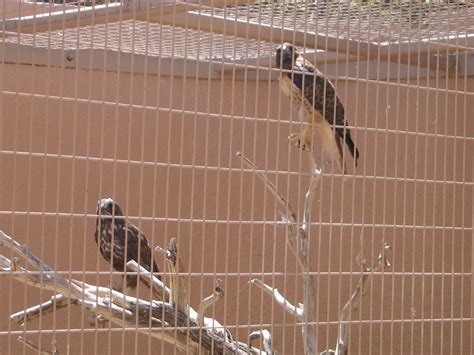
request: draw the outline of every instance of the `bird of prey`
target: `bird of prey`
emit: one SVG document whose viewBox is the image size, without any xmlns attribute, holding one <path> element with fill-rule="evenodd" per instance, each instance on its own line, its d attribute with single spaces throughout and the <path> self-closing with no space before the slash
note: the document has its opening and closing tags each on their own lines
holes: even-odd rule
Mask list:
<svg viewBox="0 0 474 355">
<path fill-rule="evenodd" d="M 356 165 L 359 157 L 359 152 L 352 139 L 351 134 L 344 116 L 344 108 L 338 96 L 332 83 L 308 61 L 301 56 L 294 45 L 288 43 L 284 43 L 277 48 L 276 55 L 276 66 L 282 69 L 280 80 L 280 86 L 285 95 L 291 98 L 299 109 L 300 118 L 308 122 L 300 133 L 292 133 L 289 138 L 297 146 L 304 150 L 311 151 L 311 141 L 313 127 L 321 137 L 324 150 L 330 155 L 331 159 L 336 161 L 342 172 L 346 174 L 346 168 L 343 158 L 343 146 L 345 141 Z"/>
<path fill-rule="evenodd" d="M 98 216 L 96 222 L 95 240 L 99 247 L 101 253 L 105 260 L 111 263 L 114 269 L 120 272 L 124 272 L 126 263 L 132 259 L 147 270 L 154 272 L 159 272 L 158 267 L 153 258 L 152 251 L 148 242 L 144 234 L 135 226 L 126 220 L 119 205 L 110 198 L 98 200 L 97 211 Z M 126 282 L 127 290 L 132 290 L 136 288 L 137 284 L 137 276 L 128 274 L 126 277 Z"/>
</svg>

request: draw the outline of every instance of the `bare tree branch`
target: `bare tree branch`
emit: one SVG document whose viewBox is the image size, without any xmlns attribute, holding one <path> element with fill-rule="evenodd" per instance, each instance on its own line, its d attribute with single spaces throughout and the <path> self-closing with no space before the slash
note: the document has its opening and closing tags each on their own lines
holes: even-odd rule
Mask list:
<svg viewBox="0 0 474 355">
<path fill-rule="evenodd" d="M 365 261 L 359 258 L 356 258 L 361 268 L 362 274 L 358 284 L 349 301 L 346 303 L 341 312 L 338 330 L 338 337 L 336 349 L 333 353 L 337 355 L 347 355 L 349 347 L 349 337 L 350 323 L 348 322 L 350 319 L 350 314 L 358 309 L 363 297 L 369 286 L 374 272 L 389 268 L 391 266 L 386 254 L 392 248 L 386 243 L 384 243 L 376 263 L 371 267 L 367 266 Z"/>
<path fill-rule="evenodd" d="M 170 303 L 159 300 L 147 301 L 132 297 L 108 288 L 89 284 L 76 280 L 67 279 L 42 263 L 40 259 L 0 230 L 0 244 L 15 251 L 21 256 L 27 259 L 30 264 L 38 266 L 39 272 L 27 270 L 12 260 L 0 255 L 0 275 L 6 275 L 26 284 L 60 294 L 52 297 L 73 300 L 86 309 L 103 318 L 120 326 L 133 328 L 149 336 L 161 339 L 189 353 L 208 352 L 215 354 L 268 354 L 246 344 L 233 340 L 220 323 L 213 319 L 204 317 L 203 326 L 197 323 L 197 312 L 189 306 L 187 310 L 178 307 L 179 302 Z M 176 244 L 172 241 L 168 250 L 170 254 L 169 262 L 175 267 L 175 276 L 180 269 L 176 268 L 178 257 Z M 54 306 L 46 302 L 36 307 L 43 310 Z M 19 313 L 32 315 L 37 313 L 27 310 Z M 178 301 L 183 294 L 178 290 L 176 297 Z M 178 288 L 184 286 L 175 279 Z M 151 280 L 152 275 L 144 272 L 143 276 L 148 274 Z M 171 287 L 168 294 L 174 294 Z"/>
<path fill-rule="evenodd" d="M 296 215 L 286 197 L 278 191 L 276 187 L 270 179 L 264 174 L 260 172 L 254 163 L 240 152 L 237 152 L 236 155 L 238 157 L 244 162 L 244 164 L 251 168 L 257 176 L 263 183 L 266 188 L 275 196 L 277 200 L 283 208 L 283 211 L 280 212 L 283 218 L 283 221 L 287 228 L 287 242 L 290 249 L 294 254 L 299 262 L 301 261 L 298 255 L 298 248 L 297 241 L 298 229 Z M 301 266 L 304 270 L 304 265 L 300 265 Z"/>
<path fill-rule="evenodd" d="M 52 344 L 51 350 L 46 350 L 41 348 L 32 342 L 28 340 L 21 336 L 20 335 L 17 339 L 17 340 L 22 343 L 28 348 L 34 351 L 38 354 L 47 355 L 59 355 L 59 351 L 57 349 L 55 341 L 53 340 L 51 346 Z"/>
<path fill-rule="evenodd" d="M 166 259 L 169 270 L 170 288 L 170 303 L 177 306 L 176 307 L 188 314 L 189 308 L 187 296 L 186 287 L 182 273 L 184 269 L 181 264 L 181 262 L 178 254 L 178 250 L 175 238 L 171 238 L 166 252 Z"/>
<path fill-rule="evenodd" d="M 204 312 L 210 307 L 218 301 L 224 296 L 224 291 L 220 286 L 221 280 L 217 279 L 215 288 L 214 289 L 212 294 L 202 300 L 198 308 L 196 321 L 199 326 L 203 325 L 204 316 Z"/>
<path fill-rule="evenodd" d="M 271 334 L 268 330 L 264 329 L 263 330 L 255 331 L 249 334 L 249 346 L 253 340 L 260 339 L 262 340 L 263 347 L 265 352 L 269 354 L 273 354 L 272 347 L 272 339 Z"/>
<path fill-rule="evenodd" d="M 296 317 L 301 320 L 303 319 L 303 309 L 299 307 L 295 306 L 290 302 L 279 292 L 277 288 L 274 288 L 266 284 L 259 279 L 254 278 L 249 283 L 256 285 L 262 289 L 266 293 L 273 297 L 274 300 L 281 306 L 290 314 Z"/>
<path fill-rule="evenodd" d="M 152 273 L 141 266 L 134 260 L 130 260 L 126 265 L 126 270 L 134 273 L 138 274 L 139 280 L 147 286 L 147 287 L 152 289 L 152 292 L 156 299 L 163 300 L 169 300 L 170 295 L 170 291 L 161 280 L 154 276 Z"/>
<path fill-rule="evenodd" d="M 242 154 L 241 152 L 237 152 L 236 154 L 247 166 L 251 168 L 254 172 L 269 190 L 277 199 L 282 206 L 285 210 L 285 216 L 288 216 L 289 222 L 296 222 L 296 217 L 292 209 L 290 204 L 285 196 L 278 191 L 276 187 L 271 180 L 269 180 L 267 176 L 259 171 L 253 162 Z"/>
<path fill-rule="evenodd" d="M 256 167 L 252 161 L 238 152 L 237 156 L 241 158 L 244 163 L 251 168 L 264 184 L 267 189 L 270 190 L 284 208 L 286 210 L 282 214 L 287 225 L 287 244 L 294 254 L 302 271 L 303 283 L 303 306 L 299 307 L 295 307 L 289 302 L 275 289 L 258 281 L 252 281 L 259 286 L 269 294 L 290 313 L 299 315 L 298 317 L 303 321 L 302 332 L 305 354 L 316 354 L 316 328 L 315 323 L 316 319 L 315 306 L 315 275 L 310 273 L 311 269 L 309 254 L 308 236 L 310 223 L 310 213 L 315 191 L 321 172 L 316 166 L 314 159 L 311 153 L 308 154 L 311 171 L 309 188 L 306 194 L 302 221 L 299 225 L 296 215 L 288 201 L 277 189 L 275 185 L 270 181 L 266 175 L 258 171 Z"/>
<path fill-rule="evenodd" d="M 53 296 L 52 295 L 51 299 L 43 303 L 29 308 L 13 314 L 10 317 L 10 319 L 22 325 L 39 317 L 53 312 L 59 309 L 67 307 L 71 304 L 78 304 L 77 300 L 70 299 L 61 294 L 57 294 Z"/>
</svg>

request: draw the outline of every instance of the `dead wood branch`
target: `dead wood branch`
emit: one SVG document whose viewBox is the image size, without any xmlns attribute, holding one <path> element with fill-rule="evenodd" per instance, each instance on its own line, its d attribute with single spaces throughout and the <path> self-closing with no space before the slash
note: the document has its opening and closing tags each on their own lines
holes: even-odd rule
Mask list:
<svg viewBox="0 0 474 355">
<path fill-rule="evenodd" d="M 220 300 L 224 295 L 224 290 L 220 287 L 221 281 L 219 278 L 216 282 L 216 285 L 211 295 L 203 299 L 200 304 L 198 308 L 197 315 L 197 322 L 199 326 L 202 326 L 204 322 L 204 312 L 210 307 Z"/>
<path fill-rule="evenodd" d="M 189 306 L 187 296 L 186 287 L 182 273 L 184 269 L 181 264 L 181 262 L 178 254 L 178 250 L 175 238 L 171 238 L 168 247 L 166 251 L 166 259 L 169 270 L 170 298 L 170 303 L 176 306 L 179 310 L 184 311 L 187 315 L 189 311 Z"/>
<path fill-rule="evenodd" d="M 261 339 L 263 347 L 266 352 L 270 354 L 273 354 L 272 347 L 272 341 L 271 334 L 268 330 L 264 329 L 263 330 L 255 331 L 249 334 L 249 345 L 250 345 L 252 341 L 257 339 Z"/>
<path fill-rule="evenodd" d="M 58 352 L 56 345 L 56 343 L 53 339 L 51 346 L 51 350 L 46 350 L 41 348 L 32 342 L 28 340 L 21 336 L 17 338 L 19 342 L 23 343 L 26 347 L 34 351 L 38 354 L 45 355 L 59 355 L 59 350 Z"/>
<path fill-rule="evenodd" d="M 338 336 L 336 350 L 327 350 L 319 354 L 322 354 L 348 355 L 349 345 L 349 337 L 350 325 L 349 321 L 351 316 L 351 313 L 357 310 L 362 301 L 363 296 L 369 287 L 374 272 L 377 272 L 388 268 L 391 266 L 386 253 L 392 248 L 386 243 L 384 243 L 377 261 L 372 267 L 368 267 L 365 260 L 361 259 L 358 255 L 356 259 L 361 269 L 362 274 L 358 284 L 351 297 L 347 303 L 344 306 L 341 312 L 338 330 Z"/>
<path fill-rule="evenodd" d="M 151 288 L 153 296 L 159 300 L 165 300 L 165 301 L 169 300 L 170 294 L 170 290 L 161 280 L 156 277 L 150 272 L 133 260 L 130 260 L 126 265 L 126 270 L 134 273 L 138 274 L 139 280 L 145 285 L 149 288 Z"/>
<path fill-rule="evenodd" d="M 299 307 L 295 306 L 290 302 L 279 292 L 277 288 L 274 288 L 266 284 L 259 279 L 252 279 L 249 283 L 256 285 L 262 289 L 266 293 L 273 297 L 274 300 L 281 306 L 290 314 L 296 317 L 300 320 L 303 320 L 303 309 Z"/>
<path fill-rule="evenodd" d="M 271 180 L 264 174 L 260 172 L 252 161 L 237 151 L 237 155 L 244 163 L 244 164 L 251 168 L 264 185 L 275 197 L 284 210 L 280 212 L 283 217 L 283 221 L 286 225 L 286 238 L 287 244 L 295 256 L 302 271 L 303 283 L 303 302 L 304 306 L 296 307 L 275 289 L 267 285 L 260 281 L 252 281 L 252 283 L 257 285 L 268 294 L 269 294 L 286 310 L 299 318 L 303 323 L 302 328 L 302 332 L 305 354 L 316 354 L 316 327 L 315 323 L 316 319 L 315 308 L 315 276 L 311 273 L 312 269 L 309 254 L 309 242 L 308 238 L 310 222 L 310 212 L 316 188 L 321 172 L 316 166 L 314 159 L 311 153 L 308 154 L 311 171 L 309 187 L 306 194 L 302 221 L 298 223 L 298 219 L 287 198 L 279 192 Z"/>
<path fill-rule="evenodd" d="M 235 354 L 268 354 L 260 349 L 251 347 L 246 344 L 233 340 L 229 333 L 224 331 L 224 327 L 214 319 L 204 317 L 198 324 L 198 312 L 185 303 L 186 307 L 182 307 L 185 297 L 183 281 L 179 279 L 179 257 L 175 241 L 171 241 L 168 249 L 169 255 L 169 262 L 173 268 L 173 285 L 178 286 L 178 291 L 174 291 L 172 287 L 168 288 L 148 272 L 144 272 L 139 266 L 130 262 L 130 266 L 139 272 L 139 276 L 161 291 L 163 295 L 176 300 L 174 303 L 157 300 L 148 301 L 126 295 L 110 288 L 93 285 L 73 279 L 68 279 L 54 271 L 28 250 L 26 246 L 20 244 L 0 230 L 0 244 L 24 258 L 39 271 L 31 271 L 21 267 L 19 261 L 8 259 L 0 254 L 0 276 L 9 276 L 16 280 L 41 289 L 51 291 L 55 293 L 52 299 L 42 304 L 14 314 L 10 317 L 17 321 L 22 320 L 30 320 L 40 314 L 48 313 L 64 302 L 68 304 L 77 304 L 92 312 L 93 314 L 122 327 L 132 328 L 149 336 L 157 338 L 172 344 L 181 349 L 190 353 Z M 32 343 L 23 339 L 25 344 L 36 351 L 47 351 L 38 348 Z M 224 292 L 219 286 L 218 294 Z"/>
<path fill-rule="evenodd" d="M 67 307 L 71 304 L 78 304 L 77 300 L 69 299 L 61 294 L 56 294 L 47 301 L 43 303 L 29 308 L 13 314 L 9 318 L 21 325 L 45 315 L 56 311 L 63 308 Z"/>
</svg>

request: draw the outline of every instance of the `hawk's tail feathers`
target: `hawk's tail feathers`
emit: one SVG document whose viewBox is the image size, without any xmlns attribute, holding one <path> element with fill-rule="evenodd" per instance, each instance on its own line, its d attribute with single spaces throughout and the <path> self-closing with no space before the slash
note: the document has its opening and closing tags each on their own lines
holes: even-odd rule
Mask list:
<svg viewBox="0 0 474 355">
<path fill-rule="evenodd" d="M 339 153 L 336 161 L 338 162 L 339 167 L 344 175 L 347 174 L 347 170 L 346 165 L 343 158 L 343 153 L 342 138 L 341 138 L 337 135 L 335 135 L 336 147 L 337 145 L 338 153 Z"/>
<path fill-rule="evenodd" d="M 345 141 L 353 158 L 355 159 L 355 166 L 357 167 L 358 160 L 360 155 L 358 150 L 353 141 L 349 130 L 346 130 L 345 137 Z"/>
</svg>

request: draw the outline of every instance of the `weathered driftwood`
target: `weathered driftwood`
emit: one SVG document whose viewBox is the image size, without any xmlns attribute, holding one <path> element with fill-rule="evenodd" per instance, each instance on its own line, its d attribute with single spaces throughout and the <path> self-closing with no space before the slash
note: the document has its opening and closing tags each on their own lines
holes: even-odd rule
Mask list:
<svg viewBox="0 0 474 355">
<path fill-rule="evenodd" d="M 364 260 L 359 257 L 356 259 L 361 269 L 362 274 L 357 286 L 348 302 L 344 306 L 341 312 L 338 329 L 338 335 L 336 349 L 334 350 L 330 349 L 320 353 L 320 355 L 332 354 L 339 355 L 347 355 L 349 350 L 349 333 L 351 313 L 357 310 L 362 300 L 362 298 L 370 285 L 370 282 L 374 272 L 377 272 L 388 268 L 391 266 L 386 253 L 392 248 L 386 243 L 384 243 L 377 261 L 372 267 L 368 267 L 365 260 Z"/>
<path fill-rule="evenodd" d="M 122 327 L 130 327 L 149 336 L 161 339 L 191 353 L 232 354 L 270 354 L 267 352 L 234 340 L 228 331 L 215 319 L 204 317 L 205 310 L 223 296 L 223 289 L 217 284 L 212 295 L 203 300 L 197 313 L 187 302 L 184 291 L 184 282 L 177 266 L 179 258 L 175 241 L 171 240 L 167 253 L 167 261 L 170 268 L 171 287 L 169 289 L 159 280 L 132 260 L 127 265 L 127 269 L 136 270 L 141 281 L 155 289 L 153 293 L 171 301 L 157 300 L 150 301 L 128 296 L 110 288 L 93 285 L 73 279 L 68 279 L 53 270 L 22 245 L 0 230 L 0 246 L 8 248 L 25 259 L 36 271 L 31 271 L 22 267 L 17 259 L 12 260 L 0 255 L 0 275 L 9 276 L 16 280 L 41 289 L 55 293 L 51 300 L 12 315 L 11 319 L 21 323 L 27 322 L 37 317 L 70 304 L 81 306 L 104 319 Z M 50 351 L 38 348 L 32 343 L 22 338 L 21 340 L 28 347 L 44 353 L 57 354 L 55 347 Z M 172 290 L 175 285 L 179 290 Z"/>
<path fill-rule="evenodd" d="M 316 321 L 315 309 L 316 305 L 315 294 L 315 276 L 312 270 L 309 253 L 308 235 L 309 237 L 311 208 L 314 196 L 314 192 L 322 172 L 317 168 L 312 153 L 308 154 L 311 171 L 309 187 L 306 193 L 302 221 L 298 223 L 298 219 L 287 198 L 279 192 L 271 180 L 257 169 L 252 161 L 238 152 L 237 154 L 247 166 L 251 168 L 264 185 L 276 198 L 281 207 L 282 222 L 286 225 L 287 237 L 287 244 L 297 259 L 300 267 L 303 280 L 303 304 L 295 306 L 288 300 L 275 288 L 258 279 L 252 279 L 250 283 L 257 286 L 273 298 L 275 302 L 290 314 L 296 317 L 302 324 L 302 334 L 305 354 L 310 355 L 317 354 Z M 362 269 L 362 275 L 357 287 L 350 299 L 345 305 L 341 311 L 336 349 L 323 351 L 319 355 L 328 354 L 347 355 L 349 344 L 350 313 L 357 310 L 364 294 L 369 285 L 372 273 L 391 266 L 386 256 L 386 251 L 390 249 L 389 244 L 384 244 L 377 263 L 371 268 L 367 267 L 365 261 L 358 261 Z"/>
<path fill-rule="evenodd" d="M 251 283 L 258 286 L 273 297 L 276 302 L 302 322 L 302 330 L 303 342 L 305 354 L 317 354 L 316 336 L 315 287 L 315 274 L 311 273 L 312 269 L 309 253 L 308 237 L 310 225 L 310 216 L 314 193 L 320 177 L 321 172 L 316 166 L 312 154 L 308 154 L 310 161 L 311 171 L 309 187 L 306 193 L 304 206 L 303 219 L 299 224 L 296 214 L 292 208 L 287 198 L 279 192 L 271 180 L 264 174 L 257 170 L 253 162 L 239 152 L 237 154 L 248 167 L 252 168 L 254 172 L 264 185 L 276 198 L 283 210 L 280 212 L 286 225 L 287 236 L 286 240 L 289 247 L 295 256 L 301 269 L 303 277 L 303 305 L 295 306 L 279 293 L 277 289 L 270 286 L 257 279 L 251 280 Z"/>
<path fill-rule="evenodd" d="M 58 352 L 56 345 L 56 343 L 53 339 L 51 346 L 51 350 L 47 350 L 39 347 L 35 344 L 25 338 L 21 336 L 17 338 L 19 342 L 23 343 L 26 347 L 34 351 L 35 353 L 43 355 L 59 355 L 59 350 Z"/>
</svg>

